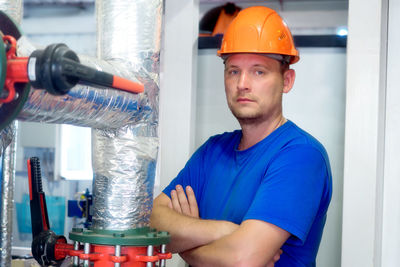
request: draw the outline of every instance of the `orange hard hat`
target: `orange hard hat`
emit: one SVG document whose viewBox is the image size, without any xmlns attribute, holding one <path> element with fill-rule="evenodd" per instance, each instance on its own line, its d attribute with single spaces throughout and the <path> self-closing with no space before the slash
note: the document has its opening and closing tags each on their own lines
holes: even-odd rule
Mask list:
<svg viewBox="0 0 400 267">
<path fill-rule="evenodd" d="M 221 49 L 217 52 L 218 56 L 235 53 L 249 53 L 272 54 L 278 54 L 291 57 L 288 63 L 292 64 L 295 63 L 299 60 L 299 53 L 295 47 L 293 39 L 289 29 L 281 17 L 273 10 L 269 8 L 261 6 L 256 6 L 243 9 L 232 22 L 226 31 L 222 41 Z"/>
</svg>

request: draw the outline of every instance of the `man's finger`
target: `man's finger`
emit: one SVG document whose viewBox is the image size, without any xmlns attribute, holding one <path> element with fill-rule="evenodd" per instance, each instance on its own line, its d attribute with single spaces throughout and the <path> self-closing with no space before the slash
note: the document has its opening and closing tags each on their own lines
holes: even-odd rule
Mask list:
<svg viewBox="0 0 400 267">
<path fill-rule="evenodd" d="M 177 194 L 178 193 L 174 190 L 172 190 L 171 193 L 171 198 L 172 206 L 174 210 L 180 213 L 182 213 L 181 206 L 180 206 Z"/>
<path fill-rule="evenodd" d="M 193 189 L 189 186 L 187 186 L 186 189 L 186 193 L 188 200 L 189 205 L 190 213 L 191 216 L 197 218 L 199 217 L 198 205 L 197 202 Z"/>
<path fill-rule="evenodd" d="M 181 209 L 183 214 L 190 216 L 190 210 L 188 201 L 184 191 L 181 185 L 177 185 L 176 187 L 176 191 L 177 193 L 178 199 L 180 206 Z"/>
<path fill-rule="evenodd" d="M 279 249 L 277 253 L 274 255 L 273 260 L 274 263 L 278 261 L 280 259 L 280 255 L 283 253 L 282 249 Z"/>
<path fill-rule="evenodd" d="M 274 255 L 273 260 L 275 262 L 277 262 L 280 258 L 280 254 L 278 253 Z"/>
</svg>

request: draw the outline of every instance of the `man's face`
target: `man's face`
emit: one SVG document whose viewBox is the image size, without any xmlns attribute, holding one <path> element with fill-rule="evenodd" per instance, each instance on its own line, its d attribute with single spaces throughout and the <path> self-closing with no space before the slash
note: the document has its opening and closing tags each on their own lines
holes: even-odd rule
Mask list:
<svg viewBox="0 0 400 267">
<path fill-rule="evenodd" d="M 291 89 L 292 81 L 288 88 L 287 83 L 286 72 L 295 72 L 292 70 L 288 70 L 282 73 L 281 68 L 281 63 L 276 60 L 262 55 L 252 54 L 234 54 L 229 56 L 225 63 L 224 80 L 225 78 L 225 89 L 228 105 L 233 114 L 240 122 L 253 121 L 264 121 L 274 117 L 282 112 L 282 93 L 287 92 Z"/>
</svg>

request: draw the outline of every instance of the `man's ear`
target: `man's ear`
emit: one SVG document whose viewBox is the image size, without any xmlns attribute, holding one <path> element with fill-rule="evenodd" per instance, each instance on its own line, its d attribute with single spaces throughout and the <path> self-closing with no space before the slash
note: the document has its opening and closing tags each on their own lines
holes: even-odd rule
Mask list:
<svg viewBox="0 0 400 267">
<path fill-rule="evenodd" d="M 283 93 L 288 93 L 292 88 L 294 84 L 296 74 L 294 69 L 289 69 L 285 71 L 283 75 Z"/>
</svg>

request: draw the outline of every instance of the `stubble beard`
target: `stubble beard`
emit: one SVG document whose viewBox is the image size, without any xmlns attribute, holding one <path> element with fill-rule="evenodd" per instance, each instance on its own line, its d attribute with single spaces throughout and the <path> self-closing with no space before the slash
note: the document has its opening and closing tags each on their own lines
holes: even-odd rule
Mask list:
<svg viewBox="0 0 400 267">
<path fill-rule="evenodd" d="M 258 121 L 261 121 L 263 116 L 262 115 L 258 110 L 251 111 L 241 110 L 239 108 L 235 108 L 230 105 L 229 106 L 230 110 L 234 117 L 238 120 L 240 124 L 245 124 L 254 123 Z"/>
</svg>

